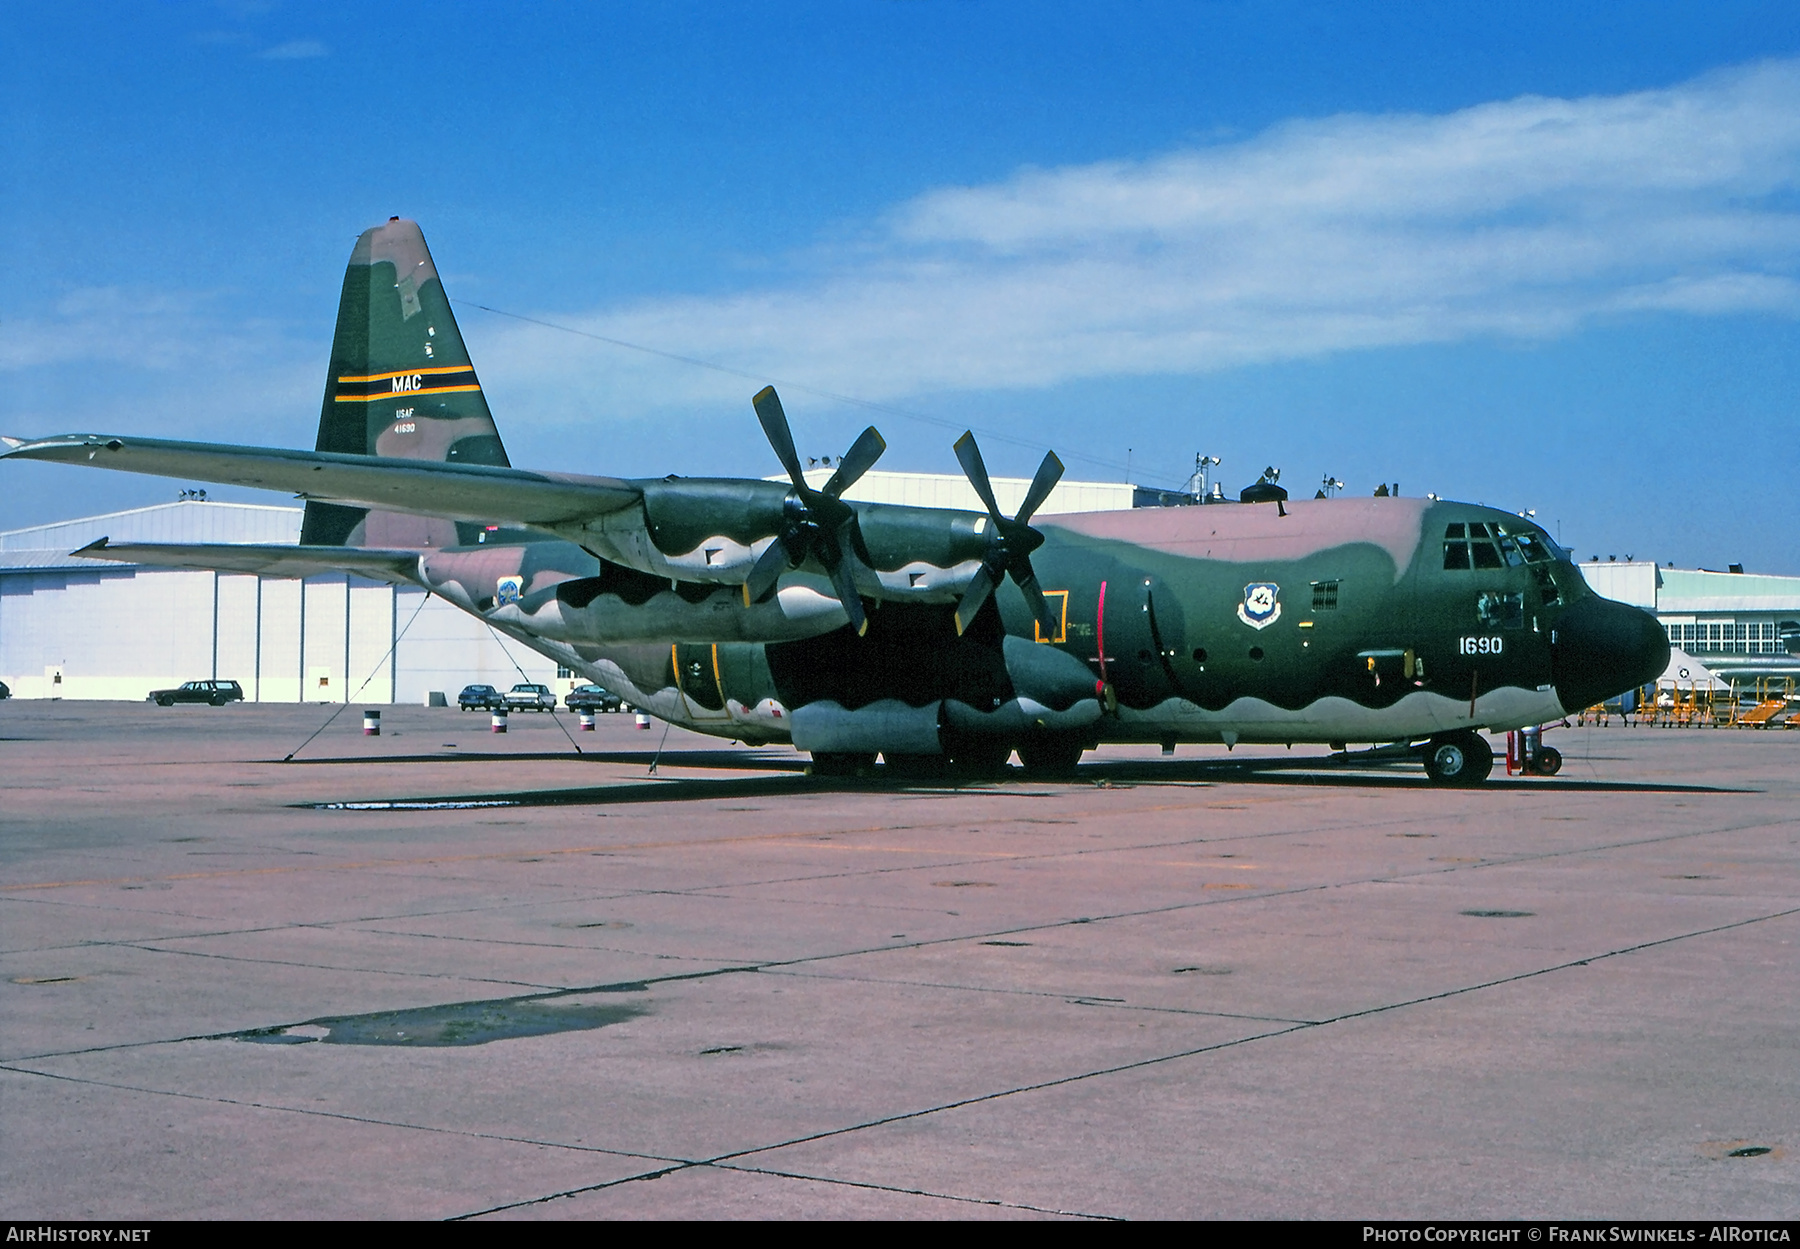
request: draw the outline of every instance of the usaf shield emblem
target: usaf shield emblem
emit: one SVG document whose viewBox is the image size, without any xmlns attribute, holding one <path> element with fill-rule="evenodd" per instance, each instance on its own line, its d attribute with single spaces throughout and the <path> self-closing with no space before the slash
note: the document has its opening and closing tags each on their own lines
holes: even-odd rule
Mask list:
<svg viewBox="0 0 1800 1249">
<path fill-rule="evenodd" d="M 1244 623 L 1259 630 L 1275 622 L 1280 617 L 1279 586 L 1274 583 L 1253 583 L 1244 588 L 1244 601 L 1237 607 L 1237 614 Z"/>
<path fill-rule="evenodd" d="M 495 597 L 496 606 L 519 602 L 522 591 L 522 578 L 515 576 L 507 576 L 498 579 Z"/>
</svg>

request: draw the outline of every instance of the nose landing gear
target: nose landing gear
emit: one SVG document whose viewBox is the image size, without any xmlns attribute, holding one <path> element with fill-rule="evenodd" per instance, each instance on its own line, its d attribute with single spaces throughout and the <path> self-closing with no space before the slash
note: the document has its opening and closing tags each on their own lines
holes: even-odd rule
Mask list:
<svg viewBox="0 0 1800 1249">
<path fill-rule="evenodd" d="M 1508 733 L 1506 765 L 1508 774 L 1554 776 L 1561 770 L 1563 758 L 1556 748 L 1542 745 L 1542 726 L 1534 726 Z"/>
</svg>

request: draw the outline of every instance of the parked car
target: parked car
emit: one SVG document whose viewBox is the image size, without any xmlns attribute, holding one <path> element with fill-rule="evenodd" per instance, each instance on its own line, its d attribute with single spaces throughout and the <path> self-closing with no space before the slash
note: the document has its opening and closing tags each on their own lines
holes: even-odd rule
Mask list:
<svg viewBox="0 0 1800 1249">
<path fill-rule="evenodd" d="M 584 684 L 571 689 L 564 699 L 566 706 L 573 711 L 595 711 L 613 713 L 625 710 L 625 705 L 621 697 L 598 685 Z"/>
<path fill-rule="evenodd" d="M 504 697 L 504 705 L 509 710 L 555 711 L 557 707 L 557 698 L 547 686 L 541 684 L 521 683 L 515 685 Z"/>
<path fill-rule="evenodd" d="M 11 697 L 11 693 L 10 689 L 4 682 L 0 682 L 0 700 L 4 700 Z"/>
<path fill-rule="evenodd" d="M 153 691 L 145 699 L 165 707 L 181 703 L 205 703 L 214 706 L 223 706 L 232 701 L 243 701 L 244 693 L 236 680 L 199 680 L 184 683 L 179 688 Z"/>
<path fill-rule="evenodd" d="M 458 697 L 458 705 L 463 711 L 480 710 L 501 710 L 507 707 L 504 697 L 495 687 L 485 684 L 471 684 L 464 687 Z"/>
</svg>

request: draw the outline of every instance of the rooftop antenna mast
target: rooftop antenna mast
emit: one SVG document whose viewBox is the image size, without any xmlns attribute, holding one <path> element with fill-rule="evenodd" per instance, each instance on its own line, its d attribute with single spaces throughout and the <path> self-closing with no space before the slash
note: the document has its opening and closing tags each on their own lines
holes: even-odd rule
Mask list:
<svg viewBox="0 0 1800 1249">
<path fill-rule="evenodd" d="M 1221 463 L 1220 457 L 1196 454 L 1195 471 L 1184 485 L 1184 492 L 1197 499 L 1204 499 L 1216 489 L 1211 485 L 1210 471 Z"/>
</svg>

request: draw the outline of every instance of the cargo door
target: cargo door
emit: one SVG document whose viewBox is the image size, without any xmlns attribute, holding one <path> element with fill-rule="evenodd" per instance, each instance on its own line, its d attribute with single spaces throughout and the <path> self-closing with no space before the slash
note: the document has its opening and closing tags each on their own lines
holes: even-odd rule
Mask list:
<svg viewBox="0 0 1800 1249">
<path fill-rule="evenodd" d="M 671 645 L 671 657 L 677 684 L 687 717 L 696 722 L 718 721 L 724 722 L 729 720 L 721 685 L 716 644 L 678 644 Z"/>
</svg>

